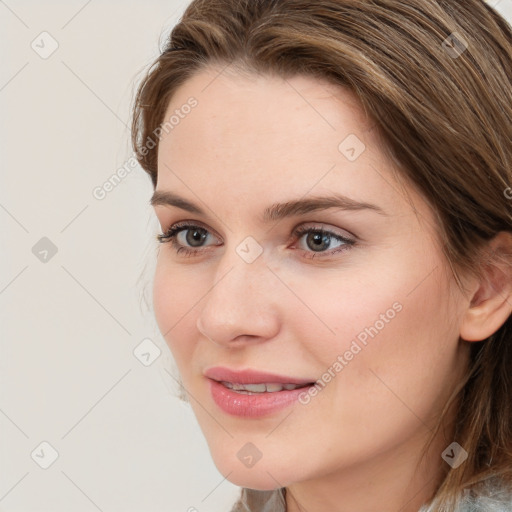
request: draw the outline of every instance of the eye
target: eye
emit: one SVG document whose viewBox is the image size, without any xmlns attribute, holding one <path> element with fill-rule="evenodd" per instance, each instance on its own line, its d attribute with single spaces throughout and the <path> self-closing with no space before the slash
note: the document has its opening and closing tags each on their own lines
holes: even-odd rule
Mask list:
<svg viewBox="0 0 512 512">
<path fill-rule="evenodd" d="M 205 244 L 210 238 L 216 238 L 204 227 L 194 224 L 183 222 L 174 225 L 166 232 L 157 236 L 157 240 L 161 243 L 165 243 L 170 242 L 177 253 L 183 253 L 190 256 L 204 252 L 201 248 L 210 245 L 220 245 L 219 243 Z"/>
<path fill-rule="evenodd" d="M 294 240 L 298 239 L 298 246 L 305 258 L 318 258 L 331 256 L 341 251 L 347 250 L 352 246 L 356 244 L 356 241 L 335 232 L 319 227 L 310 227 L 300 226 L 294 230 L 293 235 Z M 204 253 L 207 247 L 222 245 L 222 242 L 207 229 L 197 224 L 186 222 L 184 221 L 173 225 L 167 232 L 157 235 L 157 240 L 161 243 L 166 243 L 170 242 L 176 253 L 181 253 L 187 256 L 196 256 Z"/>
<path fill-rule="evenodd" d="M 303 256 L 310 258 L 327 255 L 332 255 L 341 251 L 348 250 L 350 246 L 355 245 L 355 240 L 348 238 L 344 236 L 325 229 L 316 227 L 314 228 L 301 226 L 294 231 L 293 235 L 299 239 L 298 245 L 305 252 Z"/>
</svg>

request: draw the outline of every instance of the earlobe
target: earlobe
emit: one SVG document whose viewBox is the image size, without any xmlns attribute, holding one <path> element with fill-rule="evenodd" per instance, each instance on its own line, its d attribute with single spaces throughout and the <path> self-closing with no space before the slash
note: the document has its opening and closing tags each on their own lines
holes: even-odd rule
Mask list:
<svg viewBox="0 0 512 512">
<path fill-rule="evenodd" d="M 512 312 L 512 233 L 506 232 L 500 232 L 489 243 L 487 256 L 482 263 L 482 276 L 475 289 L 461 323 L 460 336 L 464 341 L 480 341 L 484 340 L 496 332 L 506 321 Z"/>
</svg>

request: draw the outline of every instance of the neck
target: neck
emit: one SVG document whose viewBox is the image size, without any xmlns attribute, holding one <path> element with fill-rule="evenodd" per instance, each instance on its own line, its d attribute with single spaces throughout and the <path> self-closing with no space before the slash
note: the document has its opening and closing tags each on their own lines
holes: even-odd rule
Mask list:
<svg viewBox="0 0 512 512">
<path fill-rule="evenodd" d="M 448 468 L 444 467 L 445 463 L 441 458 L 441 453 L 453 440 L 446 437 L 447 430 L 441 428 L 422 458 L 422 449 L 432 432 L 423 427 L 422 431 L 415 437 L 354 467 L 338 470 L 319 478 L 290 485 L 286 490 L 286 512 L 319 512 L 327 510 L 335 512 L 418 512 L 422 505 L 429 501 L 434 494 Z"/>
</svg>

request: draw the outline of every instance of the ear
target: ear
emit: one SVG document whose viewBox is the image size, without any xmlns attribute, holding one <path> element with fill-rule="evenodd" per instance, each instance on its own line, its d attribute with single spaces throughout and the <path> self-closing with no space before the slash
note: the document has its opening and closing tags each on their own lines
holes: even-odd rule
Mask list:
<svg viewBox="0 0 512 512">
<path fill-rule="evenodd" d="M 505 322 L 512 312 L 512 233 L 501 231 L 489 243 L 487 256 L 482 262 L 482 276 L 480 280 L 474 280 L 472 287 L 472 293 L 470 303 L 462 318 L 460 330 L 460 337 L 467 341 L 483 341 L 498 330 Z"/>
</svg>

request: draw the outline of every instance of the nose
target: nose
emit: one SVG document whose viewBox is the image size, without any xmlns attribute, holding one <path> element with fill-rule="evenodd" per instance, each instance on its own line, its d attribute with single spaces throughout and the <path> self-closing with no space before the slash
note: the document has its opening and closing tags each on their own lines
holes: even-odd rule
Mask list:
<svg viewBox="0 0 512 512">
<path fill-rule="evenodd" d="M 197 318 L 197 327 L 199 332 L 216 344 L 232 347 L 247 342 L 260 342 L 273 338 L 280 330 L 278 300 L 276 294 L 276 278 L 266 265 L 262 257 L 251 263 L 246 263 L 236 253 L 218 265 L 210 290 L 197 307 L 203 306 Z"/>
</svg>

